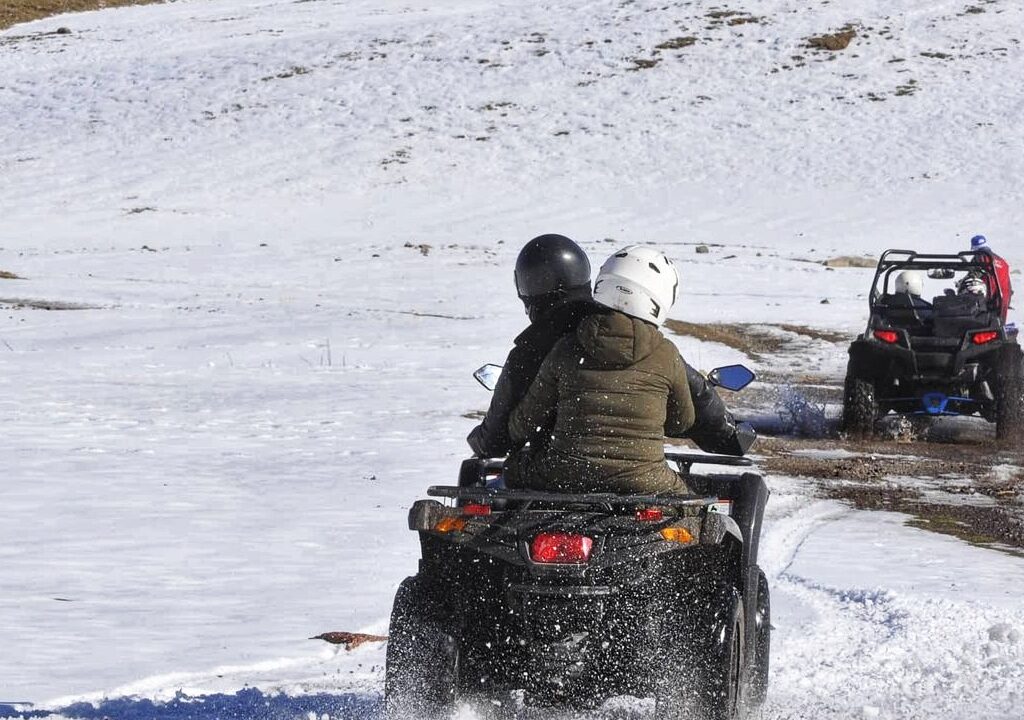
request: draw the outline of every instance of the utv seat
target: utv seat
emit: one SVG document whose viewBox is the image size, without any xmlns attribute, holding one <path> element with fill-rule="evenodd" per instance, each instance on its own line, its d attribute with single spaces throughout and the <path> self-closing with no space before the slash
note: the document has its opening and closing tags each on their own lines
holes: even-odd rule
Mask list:
<svg viewBox="0 0 1024 720">
<path fill-rule="evenodd" d="M 994 317 L 988 306 L 985 298 L 977 295 L 945 295 L 936 297 L 933 304 L 934 314 L 934 334 L 938 337 L 961 338 L 967 331 L 986 328 L 993 323 Z"/>
<path fill-rule="evenodd" d="M 875 311 L 879 317 L 891 326 L 906 330 L 912 335 L 925 334 L 929 332 L 933 314 L 932 305 L 920 298 L 914 298 L 907 293 L 883 294 L 875 304 Z"/>
</svg>

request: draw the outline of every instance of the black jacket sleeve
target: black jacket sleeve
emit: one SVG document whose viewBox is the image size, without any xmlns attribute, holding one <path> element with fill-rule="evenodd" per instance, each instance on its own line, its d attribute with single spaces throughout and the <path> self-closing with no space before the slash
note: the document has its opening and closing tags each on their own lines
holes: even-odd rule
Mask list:
<svg viewBox="0 0 1024 720">
<path fill-rule="evenodd" d="M 696 417 L 694 424 L 687 433 L 687 437 L 692 440 L 705 452 L 738 455 L 744 454 L 737 439 L 737 423 L 713 386 L 709 384 L 702 374 L 687 364 L 686 369 Z"/>
<path fill-rule="evenodd" d="M 473 453 L 481 457 L 503 457 L 514 447 L 508 429 L 510 415 L 525 395 L 535 377 L 544 357 L 530 340 L 521 336 L 507 358 L 495 387 L 489 408 L 482 422 L 472 430 L 467 439 Z"/>
<path fill-rule="evenodd" d="M 590 301 L 572 301 L 554 307 L 536 319 L 515 339 L 513 348 L 505 362 L 484 420 L 468 435 L 467 440 L 474 454 L 483 457 L 499 457 L 507 455 L 517 445 L 510 437 L 508 427 L 511 414 L 527 393 L 552 347 L 565 335 L 575 329 L 582 317 L 600 308 Z"/>
</svg>

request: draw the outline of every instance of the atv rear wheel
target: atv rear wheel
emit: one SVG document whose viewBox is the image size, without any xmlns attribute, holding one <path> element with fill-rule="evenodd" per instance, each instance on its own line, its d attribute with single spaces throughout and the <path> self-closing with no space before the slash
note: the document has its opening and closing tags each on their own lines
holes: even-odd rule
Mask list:
<svg viewBox="0 0 1024 720">
<path fill-rule="evenodd" d="M 385 671 L 385 706 L 388 718 L 442 717 L 454 703 L 456 698 L 458 659 L 458 647 L 454 638 L 446 632 L 437 603 L 431 598 L 428 585 L 416 576 L 403 580 L 396 594 L 391 619 Z"/>
<path fill-rule="evenodd" d="M 675 629 L 676 633 L 690 634 L 680 643 L 669 643 L 672 650 L 664 660 L 670 673 L 663 678 L 656 699 L 656 719 L 661 720 L 732 720 L 739 717 L 741 690 L 745 672 L 744 646 L 745 642 L 743 605 L 740 593 L 732 585 L 722 585 L 699 597 L 691 622 Z"/>
<path fill-rule="evenodd" d="M 1024 365 L 1021 358 L 1021 352 L 1017 346 L 1009 346 L 1003 352 L 999 368 L 996 422 L 997 439 L 1003 443 L 1018 444 L 1024 437 Z"/>
<path fill-rule="evenodd" d="M 843 427 L 846 432 L 855 438 L 870 439 L 874 437 L 874 427 L 879 413 L 879 409 L 874 384 L 869 381 L 854 377 L 847 377 L 844 390 L 843 419 Z"/>
<path fill-rule="evenodd" d="M 767 695 L 770 654 L 771 618 L 770 607 L 770 597 L 767 579 L 763 571 L 759 571 L 758 590 L 753 641 L 754 645 L 754 656 L 752 660 L 747 694 L 743 701 L 751 709 L 764 703 Z"/>
</svg>

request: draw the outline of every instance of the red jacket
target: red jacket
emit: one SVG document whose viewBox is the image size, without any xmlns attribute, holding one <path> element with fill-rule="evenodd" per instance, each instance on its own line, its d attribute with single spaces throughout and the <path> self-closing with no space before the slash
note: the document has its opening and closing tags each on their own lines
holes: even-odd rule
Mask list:
<svg viewBox="0 0 1024 720">
<path fill-rule="evenodd" d="M 1013 294 L 1010 276 L 1011 270 L 1009 264 L 1000 256 L 986 248 L 980 257 L 987 258 L 987 262 L 990 272 L 986 278 L 989 296 L 994 297 L 998 291 L 1000 298 L 1000 305 L 999 310 L 1003 321 L 1005 323 Z"/>
</svg>

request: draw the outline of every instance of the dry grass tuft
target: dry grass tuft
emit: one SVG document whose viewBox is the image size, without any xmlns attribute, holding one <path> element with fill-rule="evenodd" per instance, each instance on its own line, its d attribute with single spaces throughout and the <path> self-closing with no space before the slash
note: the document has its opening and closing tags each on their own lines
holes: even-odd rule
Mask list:
<svg viewBox="0 0 1024 720">
<path fill-rule="evenodd" d="M 95 10 L 112 7 L 155 3 L 163 0 L 5 0 L 0 6 L 0 30 L 4 29 L 16 24 L 30 21 L 57 14 Z"/>
</svg>

